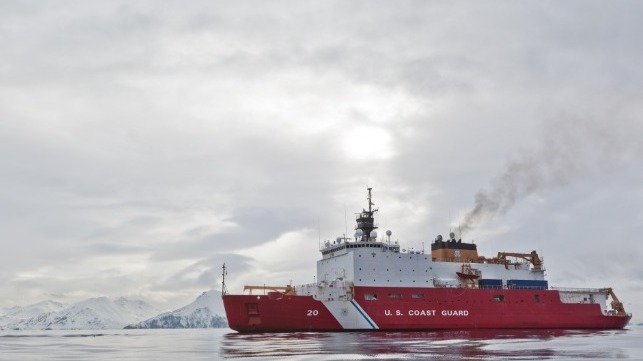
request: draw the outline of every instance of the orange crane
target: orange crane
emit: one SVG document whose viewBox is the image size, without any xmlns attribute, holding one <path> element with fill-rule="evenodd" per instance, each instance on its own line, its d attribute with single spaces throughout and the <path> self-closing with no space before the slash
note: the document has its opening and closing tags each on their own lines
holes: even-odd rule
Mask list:
<svg viewBox="0 0 643 361">
<path fill-rule="evenodd" d="M 287 295 L 292 295 L 296 294 L 294 289 L 291 285 L 283 286 L 251 286 L 247 285 L 245 286 L 244 287 L 244 291 L 248 290 L 250 295 L 251 295 L 253 290 L 262 290 L 266 293 L 266 290 L 272 291 L 281 292 Z"/>
<path fill-rule="evenodd" d="M 533 265 L 534 269 L 540 270 L 542 267 L 542 261 L 535 250 L 530 253 L 521 253 L 503 252 L 499 252 L 497 258 L 499 263 L 505 264 L 505 267 L 508 268 L 509 263 L 506 257 L 513 257 L 520 258 L 524 259 L 528 261 Z"/>
<path fill-rule="evenodd" d="M 623 303 L 619 301 L 619 300 L 613 291 L 611 287 L 607 289 L 609 295 L 612 299 L 611 305 L 612 309 L 616 312 L 617 315 L 626 315 L 626 313 L 624 309 Z"/>
</svg>

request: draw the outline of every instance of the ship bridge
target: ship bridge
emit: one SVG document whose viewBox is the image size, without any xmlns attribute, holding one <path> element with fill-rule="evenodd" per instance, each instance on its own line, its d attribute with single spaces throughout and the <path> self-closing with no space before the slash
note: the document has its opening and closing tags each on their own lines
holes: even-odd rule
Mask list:
<svg viewBox="0 0 643 361">
<path fill-rule="evenodd" d="M 323 248 L 320 250 L 324 259 L 332 257 L 337 255 L 344 254 L 350 249 L 369 248 L 379 249 L 385 251 L 400 252 L 400 247 L 397 243 L 391 244 L 390 242 L 391 230 L 386 231 L 387 242 L 382 242 L 377 240 L 378 235 L 377 231 L 378 227 L 375 223 L 374 215 L 379 209 L 373 208 L 374 204 L 372 200 L 371 188 L 369 186 L 367 199 L 368 201 L 368 209 L 363 209 L 361 213 L 356 213 L 356 225 L 355 229 L 354 240 L 346 237 L 338 237 L 334 242 L 326 241 Z"/>
<path fill-rule="evenodd" d="M 333 257 L 339 255 L 344 254 L 349 250 L 367 248 L 377 249 L 380 251 L 389 251 L 398 253 L 400 252 L 400 248 L 399 244 L 391 244 L 390 242 L 370 241 L 353 241 L 343 237 L 341 237 L 331 244 L 330 241 L 326 241 L 324 246 L 321 250 L 324 259 Z"/>
</svg>

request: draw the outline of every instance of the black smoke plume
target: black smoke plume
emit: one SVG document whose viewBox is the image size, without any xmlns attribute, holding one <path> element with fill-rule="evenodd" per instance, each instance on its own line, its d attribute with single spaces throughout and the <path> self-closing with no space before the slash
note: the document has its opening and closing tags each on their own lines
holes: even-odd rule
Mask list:
<svg viewBox="0 0 643 361">
<path fill-rule="evenodd" d="M 504 170 L 493 180 L 489 189 L 483 189 L 476 194 L 473 208 L 466 214 L 461 222 L 461 232 L 465 234 L 484 221 L 498 214 L 504 214 L 523 198 L 543 190 L 566 185 L 583 176 L 590 177 L 601 171 L 611 171 L 629 164 L 636 165 L 638 156 L 643 149 L 642 143 L 639 139 L 643 134 L 643 122 L 639 120 L 631 120 L 607 121 L 595 119 L 566 118 L 544 122 L 542 135 L 536 149 L 523 152 L 510 160 Z"/>
</svg>

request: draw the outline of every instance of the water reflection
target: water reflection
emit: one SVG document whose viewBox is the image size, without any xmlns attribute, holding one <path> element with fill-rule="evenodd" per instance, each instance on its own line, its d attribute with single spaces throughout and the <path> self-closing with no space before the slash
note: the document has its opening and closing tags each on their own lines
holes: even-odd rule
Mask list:
<svg viewBox="0 0 643 361">
<path fill-rule="evenodd" d="M 306 333 L 250 334 L 228 333 L 223 337 L 221 351 L 222 357 L 249 358 L 286 357 L 299 360 L 313 359 L 317 360 L 356 359 L 377 357 L 389 360 L 400 359 L 427 359 L 506 360 L 543 359 L 562 358 L 602 359 L 616 357 L 609 350 L 593 349 L 585 347 L 574 348 L 572 340 L 582 337 L 592 337 L 612 334 L 620 331 L 550 330 L 462 330 L 458 331 L 416 332 L 382 332 Z M 568 341 L 572 347 L 559 345 Z"/>
</svg>

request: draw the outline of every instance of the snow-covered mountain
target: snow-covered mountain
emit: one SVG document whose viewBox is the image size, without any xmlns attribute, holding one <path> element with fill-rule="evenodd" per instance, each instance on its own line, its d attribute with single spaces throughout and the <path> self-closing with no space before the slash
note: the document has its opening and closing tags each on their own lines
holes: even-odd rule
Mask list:
<svg viewBox="0 0 643 361">
<path fill-rule="evenodd" d="M 23 307 L 16 306 L 4 311 L 6 315 L 0 316 L 0 329 L 119 329 L 131 323 L 146 319 L 153 315 L 158 314 L 159 310 L 143 301 L 120 298 L 113 300 L 103 297 L 85 300 L 68 306 L 52 301 L 47 301 Z"/>
<path fill-rule="evenodd" d="M 214 328 L 227 327 L 227 322 L 221 298 L 221 292 L 212 290 L 203 293 L 192 303 L 174 311 L 163 313 L 157 316 L 138 323 L 129 325 L 125 328 Z"/>
<path fill-rule="evenodd" d="M 22 307 L 16 306 L 7 309 L 3 309 L 0 315 L 0 329 L 7 328 L 5 325 L 16 323 L 22 320 L 29 319 L 47 313 L 54 313 L 63 310 L 66 306 L 61 303 L 49 300 Z"/>
</svg>

